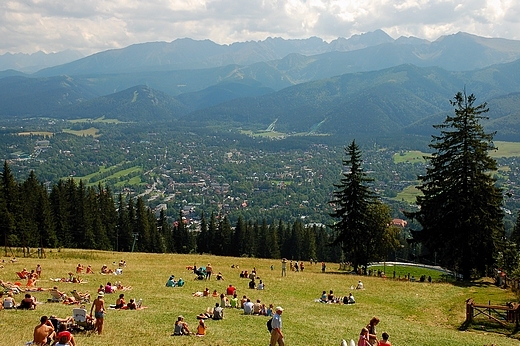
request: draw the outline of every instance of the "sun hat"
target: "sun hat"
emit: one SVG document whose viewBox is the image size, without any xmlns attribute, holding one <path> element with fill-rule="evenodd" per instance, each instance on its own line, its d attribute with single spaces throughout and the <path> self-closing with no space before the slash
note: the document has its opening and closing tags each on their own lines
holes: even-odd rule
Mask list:
<svg viewBox="0 0 520 346">
<path fill-rule="evenodd" d="M 102 291 L 98 292 L 98 297 L 104 297 L 104 293 L 105 292 Z"/>
<path fill-rule="evenodd" d="M 279 306 L 275 308 L 275 311 L 283 311 L 285 310 L 281 307 Z"/>
</svg>

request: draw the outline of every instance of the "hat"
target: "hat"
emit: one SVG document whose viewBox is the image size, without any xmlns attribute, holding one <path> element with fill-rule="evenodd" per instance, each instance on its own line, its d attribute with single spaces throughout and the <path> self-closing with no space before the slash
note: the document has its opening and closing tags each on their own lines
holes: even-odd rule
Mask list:
<svg viewBox="0 0 520 346">
<path fill-rule="evenodd" d="M 100 297 L 104 297 L 104 293 L 105 292 L 101 291 L 99 292 L 98 292 L 97 296 Z"/>
<path fill-rule="evenodd" d="M 178 319 L 184 319 L 184 318 L 181 314 L 180 316 L 179 314 Z"/>
<path fill-rule="evenodd" d="M 285 310 L 281 307 L 279 306 L 275 308 L 275 311 L 283 311 Z"/>
</svg>

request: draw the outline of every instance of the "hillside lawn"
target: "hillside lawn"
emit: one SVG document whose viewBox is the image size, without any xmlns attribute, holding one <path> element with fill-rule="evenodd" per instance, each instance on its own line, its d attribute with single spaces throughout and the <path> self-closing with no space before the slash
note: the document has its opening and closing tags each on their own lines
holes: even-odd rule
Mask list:
<svg viewBox="0 0 520 346">
<path fill-rule="evenodd" d="M 90 127 L 89 129 L 81 130 L 63 129 L 62 132 L 72 134 L 81 137 L 90 136 L 96 138 L 101 136 L 99 133 L 100 130 L 94 127 Z"/>
<path fill-rule="evenodd" d="M 89 282 L 84 284 L 58 283 L 59 289 L 68 293 L 72 290 L 88 291 L 93 295 L 99 285 L 120 280 L 124 286 L 133 286 L 132 290 L 124 291 L 126 300 L 143 298 L 146 309 L 137 311 L 107 310 L 103 335 L 77 334 L 76 341 L 79 346 L 188 345 L 268 345 L 269 336 L 266 327 L 267 316 L 244 316 L 240 310 L 225 309 L 225 320 L 207 322 L 207 333 L 206 337 L 186 336 L 171 337 L 174 322 L 178 315 L 183 315 L 193 331 L 197 326 L 196 316 L 221 300 L 212 297 L 202 298 L 193 297 L 192 293 L 207 288 L 221 293 L 230 283 L 237 287 L 239 297 L 245 294 L 252 299 L 284 306 L 283 325 L 287 345 L 339 345 L 342 339 L 357 339 L 360 331 L 374 315 L 381 318 L 377 333 L 388 332 L 393 345 L 519 345 L 518 336 L 511 337 L 511 331 L 480 317 L 467 331 L 459 330 L 465 320 L 465 300 L 471 297 L 478 303 L 503 304 L 516 299 L 511 292 L 497 287 L 489 279 L 468 283 L 434 282 L 439 279 L 434 272 L 424 270 L 425 275 L 434 275 L 432 284 L 353 275 L 338 271 L 338 264 L 327 263 L 327 272 L 322 274 L 320 263 L 311 266 L 307 261 L 304 272 L 288 272 L 287 277 L 281 278 L 280 260 L 220 257 L 205 255 L 186 255 L 125 253 L 60 249 L 47 252 L 44 259 L 18 257 L 18 263 L 4 263 L 5 268 L 0 269 L 0 278 L 5 281 L 18 281 L 15 272 L 25 267 L 29 270 L 41 263 L 43 279 L 37 285 L 48 289 L 54 285 L 48 278 L 66 277 L 68 272 L 75 272 L 76 264 L 91 265 L 97 274 L 81 275 Z M 35 311 L 0 310 L 1 345 L 22 345 L 32 339 L 32 332 L 41 315 L 71 316 L 73 306 L 46 302 L 51 295 L 47 292 L 36 292 L 35 296 L 41 303 Z M 220 270 L 226 281 L 204 281 L 194 280 L 195 275 L 185 268 L 189 265 L 205 266 L 210 261 L 216 274 Z M 315 303 L 322 290 L 331 290 L 339 297 L 352 291 L 357 302 L 353 305 Z M 238 278 L 241 270 L 251 270 L 255 266 L 259 276 L 264 281 L 267 288 L 263 291 L 247 289 L 248 279 Z M 103 263 L 115 269 L 120 259 L 126 260 L 127 266 L 120 276 L 98 274 Z M 170 274 L 187 281 L 183 288 L 166 288 L 165 284 Z M 106 304 L 115 304 L 117 293 L 105 295 Z M 350 290 L 361 279 L 365 286 L 365 290 Z M 398 266 L 399 273 L 410 272 L 410 268 Z M 423 272 L 420 268 L 413 268 L 416 278 Z M 239 265 L 240 269 L 230 268 L 232 264 Z M 22 297 L 16 296 L 18 303 Z"/>
</svg>

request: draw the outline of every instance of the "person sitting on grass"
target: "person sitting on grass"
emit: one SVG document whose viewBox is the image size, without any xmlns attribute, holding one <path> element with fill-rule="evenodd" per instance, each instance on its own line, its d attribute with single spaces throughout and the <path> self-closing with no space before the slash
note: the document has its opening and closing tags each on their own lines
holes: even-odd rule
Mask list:
<svg viewBox="0 0 520 346">
<path fill-rule="evenodd" d="M 91 265 L 88 265 L 86 271 L 87 274 L 94 274 L 93 270 L 92 269 Z"/>
<path fill-rule="evenodd" d="M 324 291 L 323 289 L 322 294 L 320 298 L 320 302 L 325 303 L 329 302 L 328 301 L 328 297 L 327 294 L 325 290 Z"/>
<path fill-rule="evenodd" d="M 174 277 L 175 276 L 171 275 L 168 280 L 166 284 L 166 287 L 175 287 L 177 284 L 175 280 L 174 281 Z"/>
<path fill-rule="evenodd" d="M 249 283 L 249 288 L 251 289 L 255 289 L 256 287 L 256 283 L 254 277 L 253 277 Z"/>
<path fill-rule="evenodd" d="M 114 292 L 114 288 L 111 283 L 112 282 L 107 282 L 107 283 L 104 288 L 104 293 L 109 294 L 113 293 Z"/>
<path fill-rule="evenodd" d="M 266 314 L 266 316 L 271 317 L 273 316 L 274 307 L 275 306 L 271 303 L 267 309 Z"/>
<path fill-rule="evenodd" d="M 265 286 L 262 280 L 260 278 L 257 288 L 258 290 L 262 290 L 266 287 Z"/>
<path fill-rule="evenodd" d="M 253 314 L 255 315 L 259 315 L 261 314 L 261 310 L 262 306 L 261 301 L 260 299 L 257 299 L 253 306 Z"/>
<path fill-rule="evenodd" d="M 126 305 L 127 306 L 126 302 L 124 298 L 124 294 L 120 294 L 118 299 L 116 300 L 115 309 L 124 309 Z"/>
<path fill-rule="evenodd" d="M 388 340 L 389 338 L 389 334 L 385 332 L 383 332 L 382 335 L 382 340 L 379 341 L 378 346 L 391 346 L 391 344 Z"/>
<path fill-rule="evenodd" d="M 18 309 L 35 310 L 36 308 L 36 302 L 34 297 L 33 297 L 28 293 L 26 293 L 24 299 L 23 298 L 18 308 Z"/>
<path fill-rule="evenodd" d="M 357 289 L 364 289 L 364 285 L 361 280 L 359 280 L 357 285 L 356 288 Z"/>
<path fill-rule="evenodd" d="M 223 308 L 218 304 L 220 303 L 215 303 L 215 307 L 213 310 L 213 314 L 212 319 L 215 320 L 219 320 L 223 319 L 223 315 L 224 313 Z"/>
<path fill-rule="evenodd" d="M 130 299 L 129 303 L 126 305 L 126 309 L 131 310 L 136 310 L 137 308 L 137 304 L 136 304 L 134 299 Z"/>
<path fill-rule="evenodd" d="M 174 327 L 174 331 L 173 335 L 177 336 L 184 335 L 190 335 L 191 333 L 189 329 L 188 324 L 184 321 L 184 317 L 181 315 L 180 315 L 175 323 Z"/>
<path fill-rule="evenodd" d="M 244 303 L 244 314 L 247 315 L 252 315 L 253 313 L 253 309 L 254 305 L 248 297 L 246 303 Z"/>
<path fill-rule="evenodd" d="M 65 324 L 60 324 L 58 333 L 55 335 L 55 339 L 54 339 L 56 342 L 55 346 L 76 346 L 76 343 L 73 335 L 67 329 L 67 325 Z"/>
<path fill-rule="evenodd" d="M 220 271 L 216 276 L 216 280 L 219 281 L 224 281 L 223 276 Z"/>
<path fill-rule="evenodd" d="M 5 297 L 2 303 L 4 309 L 16 309 L 16 302 L 13 296 L 12 292 L 9 292 L 7 297 Z"/>
<path fill-rule="evenodd" d="M 233 298 L 231 298 L 230 303 L 230 307 L 233 308 L 239 308 L 239 302 L 236 292 L 233 296 Z"/>
<path fill-rule="evenodd" d="M 206 326 L 203 318 L 199 320 L 199 325 L 197 326 L 197 330 L 196 335 L 199 336 L 204 336 L 206 333 Z"/>
<path fill-rule="evenodd" d="M 212 294 L 212 297 L 219 297 L 219 295 L 216 289 L 215 289 Z"/>
<path fill-rule="evenodd" d="M 83 272 L 84 268 L 81 264 L 78 264 L 76 268 L 76 272 L 77 274 L 81 274 Z"/>
<path fill-rule="evenodd" d="M 230 303 L 228 299 L 224 293 L 221 293 L 220 296 L 221 303 L 219 304 L 223 307 L 231 307 Z"/>
<path fill-rule="evenodd" d="M 33 345 L 43 346 L 48 344 L 50 345 L 54 339 L 55 333 L 54 327 L 50 321 L 47 316 L 42 316 L 40 319 L 40 324 L 34 328 L 33 339 Z"/>
<path fill-rule="evenodd" d="M 226 290 L 226 294 L 229 295 L 234 295 L 236 290 L 236 288 L 231 284 L 230 283 Z"/>
<path fill-rule="evenodd" d="M 203 292 L 203 297 L 209 297 L 210 294 L 209 289 L 210 288 L 206 288 Z"/>
<path fill-rule="evenodd" d="M 104 274 L 113 274 L 113 270 L 108 268 L 106 264 L 104 264 L 101 269 L 101 273 Z"/>
</svg>

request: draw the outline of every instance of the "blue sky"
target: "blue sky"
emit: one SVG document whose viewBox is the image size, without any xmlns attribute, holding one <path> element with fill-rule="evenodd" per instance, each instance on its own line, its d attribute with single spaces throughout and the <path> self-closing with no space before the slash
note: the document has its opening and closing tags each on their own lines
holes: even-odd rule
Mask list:
<svg viewBox="0 0 520 346">
<path fill-rule="evenodd" d="M 268 37 L 301 38 L 317 36 L 329 41 L 338 37 L 349 37 L 356 34 L 382 29 L 395 38 L 402 36 L 414 36 L 431 40 L 461 31 L 481 36 L 520 39 L 520 0 L 477 0 L 463 1 L 439 0 L 209 0 L 1 0 L 0 5 L 0 54 L 11 52 L 33 53 L 40 50 L 49 53 L 68 49 L 77 50 L 86 55 L 107 49 L 120 48 L 136 43 L 159 41 L 169 42 L 178 38 L 209 39 L 221 44 L 253 40 L 262 40 Z"/>
</svg>

